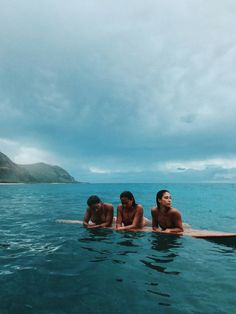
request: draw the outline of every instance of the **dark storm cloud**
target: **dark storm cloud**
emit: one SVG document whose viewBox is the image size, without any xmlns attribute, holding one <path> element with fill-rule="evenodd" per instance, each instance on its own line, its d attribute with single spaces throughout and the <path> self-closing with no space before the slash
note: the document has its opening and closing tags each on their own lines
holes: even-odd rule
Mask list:
<svg viewBox="0 0 236 314">
<path fill-rule="evenodd" d="M 125 181 L 129 173 L 133 181 L 151 180 L 157 171 L 171 172 L 170 178 L 197 178 L 194 165 L 204 164 L 200 171 L 205 172 L 205 178 L 210 177 L 206 167 L 212 166 L 230 169 L 235 167 L 235 119 L 236 49 L 235 20 L 236 6 L 233 1 L 183 1 L 178 2 L 172 1 L 118 1 L 69 1 L 41 1 L 37 4 L 30 1 L 2 1 L 1 8 L 0 31 L 1 44 L 0 53 L 0 147 L 16 161 L 27 162 L 43 159 L 48 162 L 58 162 L 72 171 L 74 175 L 85 180 L 110 180 L 118 176 L 120 181 Z M 188 171 L 177 173 L 178 166 Z"/>
</svg>

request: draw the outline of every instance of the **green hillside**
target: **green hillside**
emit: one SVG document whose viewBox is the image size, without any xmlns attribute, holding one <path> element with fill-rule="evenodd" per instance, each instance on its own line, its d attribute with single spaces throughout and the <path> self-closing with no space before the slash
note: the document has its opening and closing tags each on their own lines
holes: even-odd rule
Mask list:
<svg viewBox="0 0 236 314">
<path fill-rule="evenodd" d="M 39 163 L 28 165 L 19 165 L 12 162 L 7 156 L 0 152 L 0 183 L 78 183 L 67 171 L 62 168 L 58 166 L 54 166 L 43 163 Z"/>
</svg>

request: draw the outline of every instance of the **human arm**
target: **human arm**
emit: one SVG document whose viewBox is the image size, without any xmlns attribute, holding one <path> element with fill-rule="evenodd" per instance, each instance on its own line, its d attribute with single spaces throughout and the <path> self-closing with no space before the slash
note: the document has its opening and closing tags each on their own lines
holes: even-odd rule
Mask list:
<svg viewBox="0 0 236 314">
<path fill-rule="evenodd" d="M 183 227 L 182 218 L 180 212 L 176 209 L 174 208 L 172 212 L 171 219 L 173 227 L 174 228 L 168 228 L 164 230 L 164 232 L 171 233 L 182 233 L 184 231 Z"/>
<path fill-rule="evenodd" d="M 117 214 L 116 225 L 116 229 L 120 228 L 121 226 L 122 228 L 122 206 L 120 205 L 118 205 L 117 210 Z"/>
<path fill-rule="evenodd" d="M 91 227 L 90 226 L 89 222 L 91 217 L 91 212 L 89 208 L 87 208 L 83 219 L 83 226 L 87 228 Z"/>
<path fill-rule="evenodd" d="M 120 231 L 124 230 L 137 229 L 142 227 L 143 217 L 143 207 L 140 205 L 136 205 L 137 207 L 136 206 L 136 211 L 133 221 L 131 225 L 117 227 L 117 230 L 121 230 Z"/>
<path fill-rule="evenodd" d="M 89 228 L 99 228 L 103 227 L 103 228 L 107 227 L 111 227 L 112 226 L 113 218 L 114 209 L 112 205 L 110 204 L 104 204 L 104 205 L 106 212 L 106 221 L 100 224 L 95 224 L 91 226 L 89 225 L 88 229 Z"/>
<path fill-rule="evenodd" d="M 106 220 L 102 225 L 101 223 L 101 227 L 111 227 L 113 222 L 114 210 L 113 206 L 110 204 L 106 204 L 107 208 L 107 211 Z"/>
<path fill-rule="evenodd" d="M 158 226 L 158 209 L 159 208 L 155 207 L 151 209 L 152 219 L 152 227 L 153 231 L 160 231 L 160 228 Z"/>
</svg>

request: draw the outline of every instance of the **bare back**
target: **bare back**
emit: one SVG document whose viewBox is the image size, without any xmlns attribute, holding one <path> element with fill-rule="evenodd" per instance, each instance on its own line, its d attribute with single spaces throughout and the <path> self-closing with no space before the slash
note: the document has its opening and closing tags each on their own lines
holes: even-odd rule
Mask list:
<svg viewBox="0 0 236 314">
<path fill-rule="evenodd" d="M 119 205 L 117 209 L 117 223 L 116 221 L 117 226 L 122 227 L 120 226 L 124 225 L 124 227 L 138 228 L 142 228 L 143 226 L 143 208 L 141 205 L 137 205 L 131 209 L 125 209 L 121 206 L 123 205 Z"/>
<path fill-rule="evenodd" d="M 152 225 L 153 229 L 157 228 L 161 228 L 162 230 L 171 229 L 179 229 L 179 231 L 183 231 L 182 220 L 180 212 L 175 208 L 170 208 L 166 211 L 165 212 L 161 211 L 158 207 L 154 207 L 156 208 L 152 208 Z"/>
<path fill-rule="evenodd" d="M 86 210 L 85 215 L 83 220 L 85 223 L 89 223 L 89 221 L 90 221 L 96 225 L 101 225 L 105 227 L 109 227 L 112 226 L 114 210 L 112 204 L 107 203 L 103 203 L 102 205 L 102 209 L 98 211 L 95 211 L 88 207 Z"/>
</svg>

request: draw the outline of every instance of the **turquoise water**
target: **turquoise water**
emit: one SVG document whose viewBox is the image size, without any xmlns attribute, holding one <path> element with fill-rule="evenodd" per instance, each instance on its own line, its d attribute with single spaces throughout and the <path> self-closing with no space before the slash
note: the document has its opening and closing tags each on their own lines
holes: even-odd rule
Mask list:
<svg viewBox="0 0 236 314">
<path fill-rule="evenodd" d="M 161 235 L 149 233 L 117 232 L 108 229 L 98 230 L 86 230 L 80 225 L 56 224 L 55 219 L 82 219 L 87 198 L 92 194 L 99 194 L 104 202 L 112 202 L 116 207 L 119 202 L 119 194 L 124 190 L 131 190 L 134 194 L 137 202 L 144 206 L 146 216 L 150 218 L 150 209 L 155 203 L 155 195 L 158 189 L 167 188 L 172 192 L 173 205 L 181 210 L 184 220 L 194 228 L 223 231 L 236 232 L 236 184 L 102 184 L 46 185 L 0 185 L 0 208 L 1 212 L 0 229 L 1 234 L 0 247 L 0 314 L 35 313 L 147 313 L 230 313 L 235 313 L 236 305 L 236 244 L 225 245 L 188 237 L 176 237 L 172 235 Z"/>
</svg>

